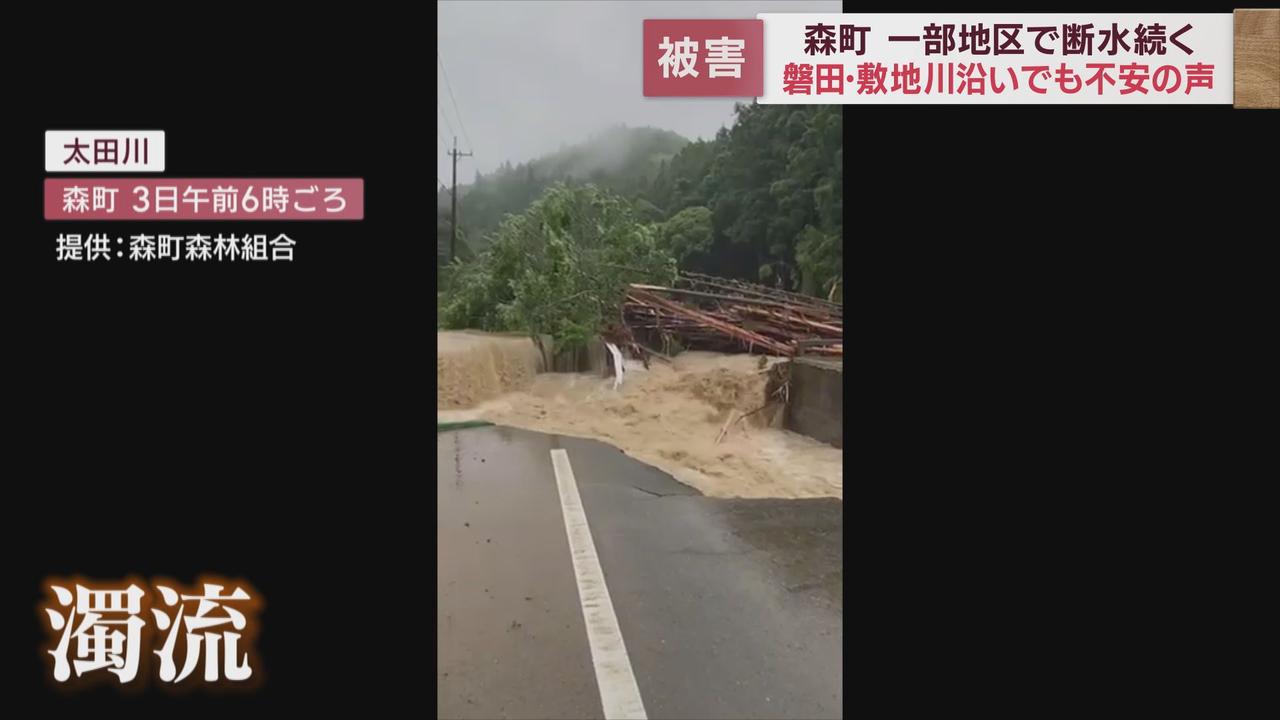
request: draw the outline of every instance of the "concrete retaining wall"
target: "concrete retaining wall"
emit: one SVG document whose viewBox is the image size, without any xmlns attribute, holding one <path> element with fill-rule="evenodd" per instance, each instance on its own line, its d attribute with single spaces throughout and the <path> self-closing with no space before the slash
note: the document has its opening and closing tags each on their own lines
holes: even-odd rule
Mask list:
<svg viewBox="0 0 1280 720">
<path fill-rule="evenodd" d="M 842 447 L 843 426 L 842 417 L 843 393 L 842 362 L 822 359 L 798 358 L 792 362 L 791 375 L 790 399 L 784 424 L 787 429 L 803 434 L 836 447 Z"/>
</svg>

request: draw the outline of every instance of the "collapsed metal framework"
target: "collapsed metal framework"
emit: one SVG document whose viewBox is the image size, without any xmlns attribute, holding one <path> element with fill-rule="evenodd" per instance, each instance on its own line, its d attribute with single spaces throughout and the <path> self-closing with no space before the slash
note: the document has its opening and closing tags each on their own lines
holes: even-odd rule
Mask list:
<svg viewBox="0 0 1280 720">
<path fill-rule="evenodd" d="M 736 280 L 693 273 L 681 273 L 673 288 L 630 283 L 622 308 L 622 322 L 630 343 L 644 337 L 650 345 L 639 345 L 652 354 L 663 355 L 648 348 L 657 343 L 668 353 L 672 342 L 677 339 L 684 348 L 736 352 L 742 351 L 789 357 L 804 354 L 843 357 L 842 305 L 825 300 Z"/>
</svg>

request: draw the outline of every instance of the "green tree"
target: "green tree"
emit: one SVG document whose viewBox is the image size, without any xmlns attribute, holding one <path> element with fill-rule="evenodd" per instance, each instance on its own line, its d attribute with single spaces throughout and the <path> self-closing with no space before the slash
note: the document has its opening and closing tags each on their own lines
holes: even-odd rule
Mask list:
<svg viewBox="0 0 1280 720">
<path fill-rule="evenodd" d="M 508 217 L 493 235 L 491 244 L 473 263 L 457 265 L 439 317 L 443 327 L 550 333 L 561 346 L 576 347 L 620 315 L 620 304 L 628 282 L 671 283 L 675 276 L 675 259 L 661 247 L 655 226 L 639 222 L 629 202 L 611 192 L 591 186 L 572 187 L 557 185 L 548 190 L 523 213 Z"/>
<path fill-rule="evenodd" d="M 690 143 L 657 173 L 648 198 L 672 216 L 689 207 L 707 207 L 711 214 L 711 245 L 701 254 L 691 256 L 694 263 L 705 272 L 780 285 L 788 289 L 827 293 L 840 275 L 842 259 L 842 114 L 839 106 L 749 105 L 736 106 L 737 122 L 730 128 L 723 128 L 713 141 Z M 690 255 L 681 255 L 682 262 L 690 262 Z"/>
<path fill-rule="evenodd" d="M 705 207 L 699 206 L 684 209 L 662 224 L 659 229 L 659 235 L 666 250 L 671 253 L 681 267 L 691 268 L 695 261 L 705 261 L 705 255 L 711 249 L 713 228 L 711 210 Z"/>
</svg>

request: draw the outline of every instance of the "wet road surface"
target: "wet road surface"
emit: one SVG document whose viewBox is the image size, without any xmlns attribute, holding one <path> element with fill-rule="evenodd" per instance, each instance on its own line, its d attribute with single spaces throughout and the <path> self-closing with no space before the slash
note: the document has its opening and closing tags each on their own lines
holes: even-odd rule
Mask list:
<svg viewBox="0 0 1280 720">
<path fill-rule="evenodd" d="M 732 500 L 709 498 L 604 443 L 490 426 L 438 434 L 438 576 L 437 711 L 440 718 L 602 718 L 603 709 L 551 455 L 556 448 L 566 451 L 647 718 L 835 718 L 842 711 L 842 503 L 838 500 Z"/>
</svg>

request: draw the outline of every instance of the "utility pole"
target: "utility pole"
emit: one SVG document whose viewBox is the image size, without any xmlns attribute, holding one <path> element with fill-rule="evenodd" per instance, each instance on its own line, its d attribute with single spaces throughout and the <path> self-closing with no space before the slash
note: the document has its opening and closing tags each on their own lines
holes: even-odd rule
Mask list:
<svg viewBox="0 0 1280 720">
<path fill-rule="evenodd" d="M 457 140 L 456 135 L 453 138 L 454 142 L 454 146 L 450 154 L 453 160 L 452 165 L 452 201 L 451 224 L 450 262 L 451 264 L 456 256 L 457 224 L 457 164 L 458 158 L 473 155 L 471 152 L 461 153 L 457 151 Z"/>
</svg>

